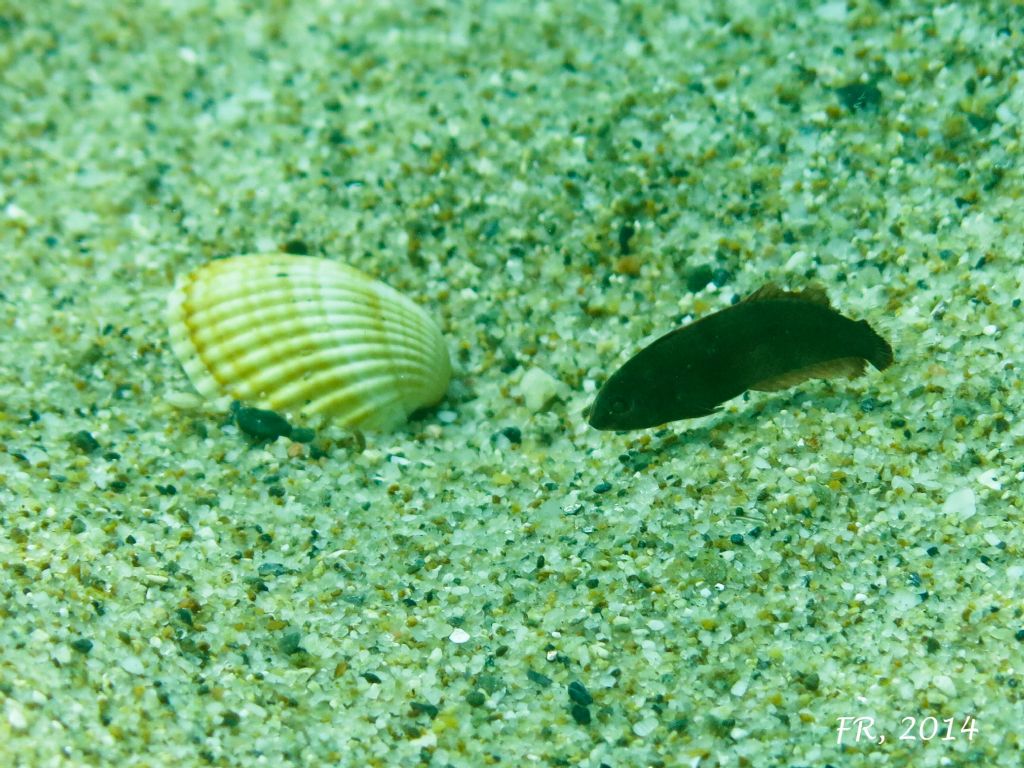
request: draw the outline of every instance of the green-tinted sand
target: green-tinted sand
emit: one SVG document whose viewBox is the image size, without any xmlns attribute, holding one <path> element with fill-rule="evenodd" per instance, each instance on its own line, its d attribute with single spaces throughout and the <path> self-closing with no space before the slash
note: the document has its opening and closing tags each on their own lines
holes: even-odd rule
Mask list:
<svg viewBox="0 0 1024 768">
<path fill-rule="evenodd" d="M 769 766 L 1020 766 L 1024 713 L 1022 319 L 1024 7 L 1011 2 L 715 2 L 467 3 L 0 2 L 0 766 Z M 287 248 L 347 261 L 423 302 L 445 328 L 458 374 L 442 407 L 397 433 L 357 436 L 317 423 L 314 442 L 252 447 L 224 417 L 228 403 L 200 404 L 169 348 L 161 311 L 175 277 L 214 257 Z M 770 281 L 796 288 L 818 280 L 845 314 L 866 319 L 894 344 L 897 362 L 885 372 L 733 400 L 719 416 L 621 436 L 588 429 L 582 412 L 603 380 L 646 341 Z M 873 717 L 885 743 L 837 743 L 838 717 Z M 931 742 L 901 740 L 911 716 L 931 735 Z M 977 735 L 959 732 L 966 716 L 976 717 Z"/>
</svg>

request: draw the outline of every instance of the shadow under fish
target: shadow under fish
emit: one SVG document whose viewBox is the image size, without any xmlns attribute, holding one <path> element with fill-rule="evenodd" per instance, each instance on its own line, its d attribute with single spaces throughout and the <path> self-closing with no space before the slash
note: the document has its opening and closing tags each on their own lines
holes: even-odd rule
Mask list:
<svg viewBox="0 0 1024 768">
<path fill-rule="evenodd" d="M 768 283 L 739 303 L 674 330 L 651 343 L 620 367 L 599 391 L 589 415 L 589 425 L 600 430 L 628 430 L 655 427 L 668 422 L 712 414 L 720 404 L 748 390 L 778 391 L 811 379 L 837 376 L 856 377 L 863 373 L 867 362 L 880 371 L 893 363 L 893 349 L 865 320 L 853 321 L 832 308 L 823 287 L 815 286 L 791 293 Z"/>
</svg>

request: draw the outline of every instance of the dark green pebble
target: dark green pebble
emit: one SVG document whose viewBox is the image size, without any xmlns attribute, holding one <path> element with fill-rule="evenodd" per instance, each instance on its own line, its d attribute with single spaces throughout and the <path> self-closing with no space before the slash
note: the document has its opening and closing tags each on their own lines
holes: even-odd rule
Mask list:
<svg viewBox="0 0 1024 768">
<path fill-rule="evenodd" d="M 260 564 L 257 570 L 260 577 L 269 576 L 277 577 L 286 574 L 288 571 L 287 567 L 279 563 L 273 562 L 267 562 Z"/>
<path fill-rule="evenodd" d="M 736 719 L 731 717 L 720 718 L 710 715 L 706 718 L 706 722 L 712 732 L 722 737 L 728 737 L 730 733 L 736 725 Z"/>
<path fill-rule="evenodd" d="M 293 431 L 286 419 L 274 411 L 245 407 L 238 407 L 234 414 L 236 423 L 243 432 L 257 440 L 274 440 L 282 436 L 288 437 Z"/>
<path fill-rule="evenodd" d="M 553 684 L 553 680 L 547 676 L 531 669 L 527 670 L 527 676 L 529 680 L 545 688 L 550 686 Z"/>
<path fill-rule="evenodd" d="M 573 681 L 568 686 L 568 694 L 570 699 L 577 704 L 586 707 L 593 703 L 593 698 L 583 684 L 578 681 Z"/>
<path fill-rule="evenodd" d="M 71 529 L 72 533 L 77 535 L 83 533 L 87 530 L 87 526 L 81 518 L 76 517 L 72 520 Z"/>
<path fill-rule="evenodd" d="M 875 84 L 870 82 L 865 83 L 854 81 L 835 89 L 840 100 L 846 108 L 852 111 L 870 108 L 874 109 L 878 107 L 881 101 L 882 94 Z"/>
<path fill-rule="evenodd" d="M 506 427 L 501 430 L 501 434 L 513 444 L 520 444 L 522 440 L 521 430 L 517 427 L 511 425 L 510 427 Z"/>
<path fill-rule="evenodd" d="M 629 252 L 629 242 L 635 233 L 635 229 L 632 225 L 625 223 L 620 226 L 618 234 L 618 239 L 620 251 L 623 255 L 627 255 Z"/>
<path fill-rule="evenodd" d="M 87 369 L 98 361 L 103 356 L 103 347 L 94 341 L 78 358 L 74 364 L 77 370 L 84 376 L 87 374 Z"/>
<path fill-rule="evenodd" d="M 741 545 L 744 543 L 744 539 L 743 534 L 735 533 L 730 536 L 730 542 L 735 545 Z"/>
<path fill-rule="evenodd" d="M 230 727 L 236 727 L 240 721 L 240 717 L 235 711 L 227 710 L 222 716 L 222 725 Z"/>
<path fill-rule="evenodd" d="M 294 239 L 286 242 L 283 247 L 283 252 L 294 255 L 308 255 L 310 250 L 308 245 L 305 241 Z"/>
<path fill-rule="evenodd" d="M 860 408 L 862 412 L 869 413 L 879 408 L 882 404 L 878 399 L 871 397 L 866 397 L 860 403 Z"/>
<path fill-rule="evenodd" d="M 649 458 L 632 450 L 627 453 L 622 454 L 617 458 L 620 462 L 633 471 L 638 472 L 647 468 L 650 463 Z"/>
<path fill-rule="evenodd" d="M 362 677 L 368 682 L 372 684 L 379 684 L 383 681 L 376 673 L 367 671 L 369 672 L 362 673 Z"/>
<path fill-rule="evenodd" d="M 577 704 L 572 706 L 571 711 L 572 716 L 576 723 L 580 725 L 587 725 L 591 723 L 591 715 L 588 707 Z"/>
<path fill-rule="evenodd" d="M 820 685 L 820 676 L 816 673 L 812 672 L 812 673 L 803 674 L 800 680 L 805 688 L 810 691 L 817 691 Z"/>
<path fill-rule="evenodd" d="M 278 645 L 280 650 L 285 654 L 290 655 L 301 651 L 301 633 L 297 630 L 288 630 L 281 638 Z"/>
<path fill-rule="evenodd" d="M 504 687 L 504 682 L 500 676 L 491 674 L 481 674 L 477 682 L 481 690 L 482 690 L 489 694 L 496 692 Z"/>
<path fill-rule="evenodd" d="M 193 614 L 188 608 L 180 608 L 175 611 L 178 619 L 188 626 L 193 626 Z"/>
<path fill-rule="evenodd" d="M 1018 629 L 1015 635 L 1015 639 L 1018 641 L 1024 641 L 1024 629 Z"/>
<path fill-rule="evenodd" d="M 701 265 L 690 271 L 686 282 L 687 288 L 691 293 L 695 293 L 704 289 L 713 279 L 713 270 L 711 266 L 707 265 Z"/>
<path fill-rule="evenodd" d="M 92 453 L 99 449 L 100 445 L 88 430 L 82 430 L 72 434 L 70 439 L 73 446 L 85 453 Z"/>
<path fill-rule="evenodd" d="M 470 706 L 477 707 L 484 705 L 486 701 L 486 696 L 482 690 L 475 690 L 466 695 L 466 701 Z"/>
<path fill-rule="evenodd" d="M 685 731 L 689 724 L 688 718 L 684 717 L 673 719 L 667 726 L 668 730 L 674 732 Z"/>
<path fill-rule="evenodd" d="M 76 651 L 83 654 L 88 654 L 93 647 L 93 642 L 87 638 L 78 638 L 70 642 L 71 647 Z"/>
<path fill-rule="evenodd" d="M 607 482 L 601 482 L 596 485 L 593 489 L 595 493 L 602 494 L 607 492 L 612 489 L 612 485 Z"/>
<path fill-rule="evenodd" d="M 411 708 L 414 714 L 426 714 L 433 719 L 439 714 L 439 710 L 437 706 L 428 703 L 418 702 L 411 702 Z"/>
</svg>

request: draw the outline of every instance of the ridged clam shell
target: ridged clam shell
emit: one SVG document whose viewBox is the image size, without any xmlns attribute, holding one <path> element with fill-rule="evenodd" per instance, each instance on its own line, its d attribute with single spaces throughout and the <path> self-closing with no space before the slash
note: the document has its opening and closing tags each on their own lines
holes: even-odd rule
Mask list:
<svg viewBox="0 0 1024 768">
<path fill-rule="evenodd" d="M 198 392 L 207 397 L 229 395 L 247 404 L 300 415 L 325 414 L 343 426 L 384 430 L 400 425 L 414 410 L 436 403 L 444 396 L 452 373 L 448 353 L 440 330 L 423 309 L 398 292 L 351 267 L 325 259 L 277 254 L 239 256 L 210 262 L 181 279 L 168 297 L 167 317 L 172 348 Z"/>
</svg>

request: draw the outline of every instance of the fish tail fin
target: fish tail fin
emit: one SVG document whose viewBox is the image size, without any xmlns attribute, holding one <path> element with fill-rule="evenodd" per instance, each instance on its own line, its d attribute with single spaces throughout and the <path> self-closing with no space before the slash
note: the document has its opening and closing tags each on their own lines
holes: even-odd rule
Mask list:
<svg viewBox="0 0 1024 768">
<path fill-rule="evenodd" d="M 866 333 L 867 345 L 867 353 L 865 357 L 872 366 L 881 371 L 890 366 L 894 360 L 893 350 L 890 344 L 883 338 L 869 325 L 867 321 L 862 320 L 858 322 L 864 329 Z"/>
</svg>

